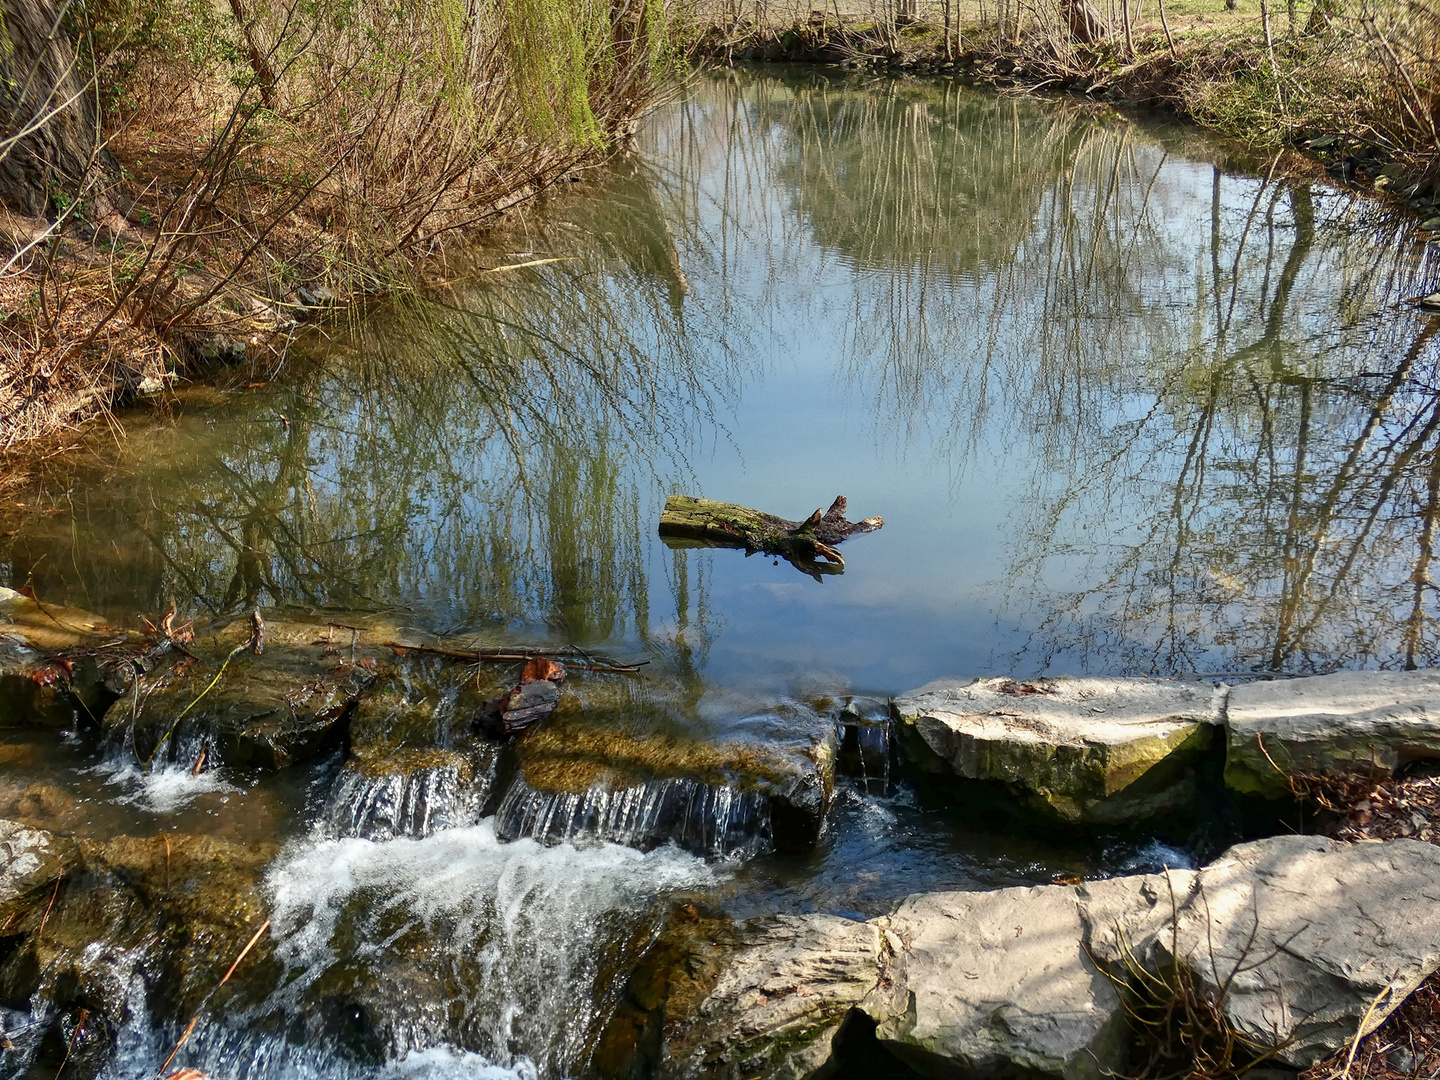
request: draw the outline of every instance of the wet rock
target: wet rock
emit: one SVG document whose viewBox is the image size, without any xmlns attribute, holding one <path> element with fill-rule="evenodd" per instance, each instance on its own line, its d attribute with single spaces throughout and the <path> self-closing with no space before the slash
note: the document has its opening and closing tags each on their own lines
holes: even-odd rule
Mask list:
<svg viewBox="0 0 1440 1080">
<path fill-rule="evenodd" d="M 332 835 L 380 840 L 400 836 L 422 838 L 440 830 L 475 824 L 480 818 L 495 777 L 498 749 L 478 747 L 467 753 L 444 749 L 401 749 L 377 761 L 352 758 L 338 776 L 326 809 L 326 822 Z"/>
<path fill-rule="evenodd" d="M 326 808 L 326 821 L 333 835 L 383 839 L 398 836 L 424 837 L 439 829 L 459 827 L 478 821 L 496 779 L 499 746 L 473 735 L 472 724 L 497 676 L 493 670 L 489 681 L 465 668 L 420 660 L 381 675 L 359 700 L 349 727 L 349 751 Z"/>
<path fill-rule="evenodd" d="M 207 767 L 221 764 L 245 768 L 277 769 L 311 757 L 340 741 L 357 697 L 373 679 L 376 666 L 373 660 L 351 661 L 313 647 L 271 648 L 258 657 L 246 652 L 229 659 L 205 657 L 198 662 L 183 656 L 141 680 L 137 693 L 119 698 L 105 714 L 103 725 L 114 741 L 132 743 L 137 759 L 146 764 L 162 756 L 189 764 L 204 753 Z"/>
<path fill-rule="evenodd" d="M 721 971 L 704 997 L 682 1013 L 672 1002 L 669 1012 L 677 1023 L 668 1034 L 660 1075 L 681 1077 L 694 1076 L 792 1078 L 808 1077 L 828 1061 L 832 1036 L 852 1009 L 862 1006 L 880 985 L 889 961 L 900 944 L 876 923 L 858 923 L 825 914 L 799 917 L 782 916 L 742 926 L 729 946 L 733 958 Z"/>
<path fill-rule="evenodd" d="M 1292 795 L 1290 777 L 1297 775 L 1324 776 L 1368 771 L 1377 768 L 1393 771 L 1418 759 L 1440 758 L 1440 671 L 1386 672 L 1355 672 L 1239 685 L 1230 689 L 1227 707 L 1228 727 L 1225 784 L 1239 792 L 1279 798 Z"/>
<path fill-rule="evenodd" d="M 1275 1052 L 1290 1067 L 1307 1067 L 1348 1042 L 1362 1024 L 1371 1031 L 1440 965 L 1440 850 L 1414 841 L 1350 845 L 1313 837 L 1285 837 L 1236 846 L 1208 868 L 1058 886 L 913 896 L 888 916 L 862 923 L 821 915 L 765 920 L 737 930 L 733 942 L 715 946 L 699 999 L 664 1008 L 665 1076 L 806 1076 L 831 1058 L 836 1033 L 851 1007 L 869 1016 L 880 1046 L 924 1075 L 1020 1075 L 1076 1078 L 1124 1074 L 1130 1033 L 1117 985 L 1125 981 L 1127 961 L 1150 971 L 1149 993 L 1183 979 L 1221 1012 L 1238 1036 Z"/>
<path fill-rule="evenodd" d="M 55 883 L 79 864 L 80 852 L 74 841 L 9 820 L 0 819 L 0 919 L 6 919 L 27 907 L 44 902 L 54 891 Z"/>
<path fill-rule="evenodd" d="M 520 777 L 513 781 L 496 811 L 496 833 L 506 841 L 528 838 L 551 844 L 610 842 L 647 850 L 669 843 L 700 855 L 718 858 L 754 854 L 768 846 L 773 834 L 770 798 L 762 793 L 685 777 L 667 777 L 616 787 L 601 784 L 577 793 L 537 789 Z"/>
<path fill-rule="evenodd" d="M 0 997 L 10 1007 L 24 1007 L 49 1026 L 36 1060 L 44 1061 L 57 1035 L 67 1045 L 78 1026 L 97 1068 L 113 1049 L 113 1034 L 141 1009 L 157 1022 L 183 1021 L 200 1006 L 266 916 L 258 881 L 264 865 L 275 855 L 277 844 L 234 845 L 210 837 L 166 834 L 146 837 L 122 837 L 103 843 L 79 843 L 77 856 L 66 864 L 63 887 L 49 891 L 9 924 L 13 934 L 0 965 Z M 276 973 L 266 969 L 269 945 L 262 940 L 224 992 L 235 1008 L 261 1000 Z"/>
<path fill-rule="evenodd" d="M 28 727 L 71 728 L 96 725 L 112 697 L 104 686 L 103 662 L 111 646 L 129 641 L 133 635 L 113 632 L 100 617 L 79 609 L 43 604 L 10 589 L 0 589 L 0 727 Z"/>
<path fill-rule="evenodd" d="M 813 845 L 822 828 L 834 788 L 836 741 L 834 721 L 801 704 L 788 705 L 729 724 L 736 737 L 722 742 L 696 738 L 662 713 L 649 715 L 643 703 L 615 709 L 613 703 L 566 694 L 551 720 L 512 743 L 518 768 L 497 813 L 497 830 L 508 839 L 529 836 L 546 841 L 607 840 L 647 849 L 670 841 L 711 857 L 747 853 L 771 846 L 781 850 L 803 850 Z"/>
<path fill-rule="evenodd" d="M 1185 807 L 1195 798 L 1194 767 L 1203 759 L 1220 722 L 1223 693 L 1203 684 L 1144 678 L 1118 679 L 1062 678 L 1019 682 L 1004 677 L 966 681 L 940 680 L 894 700 L 893 711 L 897 722 L 914 731 L 941 765 L 960 778 L 1005 782 L 1038 808 L 1065 821 L 1115 823 L 1136 820 Z"/>
</svg>

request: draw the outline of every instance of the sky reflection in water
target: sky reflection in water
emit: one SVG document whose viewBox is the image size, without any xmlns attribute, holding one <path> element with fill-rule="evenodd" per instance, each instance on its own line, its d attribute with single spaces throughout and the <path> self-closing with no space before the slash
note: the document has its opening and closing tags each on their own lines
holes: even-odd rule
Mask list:
<svg viewBox="0 0 1440 1080">
<path fill-rule="evenodd" d="M 1227 172 L 1220 151 L 1186 130 L 1140 125 L 1071 104 L 1008 100 L 934 83 L 844 81 L 813 73 L 710 75 L 648 122 L 632 155 L 553 198 L 500 239 L 486 265 L 554 255 L 569 260 L 481 278 L 433 304 L 375 315 L 316 364 L 297 364 L 270 386 L 209 403 L 192 394 L 174 419 L 137 420 L 119 448 L 107 438 L 41 466 L 39 502 L 61 513 L 5 508 L 0 579 L 112 614 L 162 610 L 171 593 L 197 612 L 257 603 L 323 610 L 406 608 L 417 626 L 507 640 L 547 638 L 653 657 L 691 687 L 703 713 L 706 688 L 898 692 L 940 675 L 1297 670 L 1434 662 L 1437 641 L 1430 567 L 1440 495 L 1440 419 L 1433 320 L 1405 303 L 1436 276 L 1421 233 L 1325 187 Z M 671 490 L 738 502 L 798 519 L 844 492 L 855 516 L 884 515 L 885 530 L 848 543 L 846 573 L 816 583 L 785 564 L 732 551 L 671 551 L 654 536 L 660 507 Z"/>
</svg>

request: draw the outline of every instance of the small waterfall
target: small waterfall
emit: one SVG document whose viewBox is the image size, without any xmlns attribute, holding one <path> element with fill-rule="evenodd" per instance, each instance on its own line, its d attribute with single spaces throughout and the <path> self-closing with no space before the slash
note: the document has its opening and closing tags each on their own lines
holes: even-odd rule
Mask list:
<svg viewBox="0 0 1440 1080">
<path fill-rule="evenodd" d="M 358 769 L 346 767 L 336 781 L 324 813 L 325 832 L 332 837 L 356 837 L 379 840 L 401 837 L 423 838 L 438 831 L 477 824 L 490 788 L 490 774 L 467 775 L 470 771 L 455 762 L 371 776 Z"/>
<path fill-rule="evenodd" d="M 839 764 L 844 772 L 861 780 L 868 794 L 882 796 L 888 793 L 891 773 L 892 749 L 892 729 L 888 719 L 880 722 L 868 721 L 847 710 L 842 716 L 838 725 L 839 749 Z"/>
<path fill-rule="evenodd" d="M 646 851 L 671 842 L 687 851 L 712 858 L 754 854 L 770 847 L 770 799 L 761 793 L 684 778 L 667 778 L 625 788 L 592 788 L 579 794 L 543 792 L 518 779 L 508 790 L 496 814 L 496 832 L 502 840 L 534 839 L 546 844 L 596 842 L 612 842 Z"/>
<path fill-rule="evenodd" d="M 714 885 L 717 872 L 700 859 L 668 847 L 647 853 L 620 846 L 545 847 L 532 840 L 500 843 L 491 818 L 475 826 L 443 830 L 423 839 L 312 839 L 289 849 L 267 872 L 277 956 L 289 971 L 263 1009 L 290 1029 L 292 1042 L 305 1046 L 346 1044 L 364 1049 L 356 1058 L 409 1064 L 415 1076 L 446 1076 L 456 1058 L 523 1076 L 564 1077 L 584 1072 L 586 1052 L 604 1017 L 606 995 L 623 977 L 627 943 L 648 937 L 660 923 L 666 894 Z"/>
</svg>

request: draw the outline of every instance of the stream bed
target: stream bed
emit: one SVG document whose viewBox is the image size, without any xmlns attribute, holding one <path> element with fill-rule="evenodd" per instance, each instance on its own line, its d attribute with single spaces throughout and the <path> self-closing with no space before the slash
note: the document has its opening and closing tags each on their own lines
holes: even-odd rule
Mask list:
<svg viewBox="0 0 1440 1080">
<path fill-rule="evenodd" d="M 1439 641 L 1431 570 L 1440 500 L 1439 319 L 1409 302 L 1435 286 L 1435 250 L 1414 223 L 1325 183 L 1288 179 L 1191 129 L 1071 102 L 999 97 L 952 84 L 781 68 L 710 73 L 646 121 L 631 152 L 553 193 L 502 232 L 446 292 L 304 332 L 281 373 L 264 383 L 183 386 L 41 462 L 0 506 L 0 584 L 134 631 L 171 607 L 217 642 L 258 607 L 277 629 L 267 653 L 368 684 L 335 733 L 272 761 L 239 757 L 184 708 L 152 750 L 138 738 L 150 699 L 111 694 L 103 714 L 0 729 L 0 815 L 81 845 L 35 932 L 0 927 L 0 1076 L 153 1077 L 168 1055 L 215 1078 L 628 1076 L 611 1015 L 634 996 L 636 960 L 671 928 L 814 910 L 868 919 L 915 891 L 992 888 L 1195 864 L 1254 827 L 1215 789 L 1187 815 L 1123 829 L 1079 830 L 1032 820 L 998 786 L 946 782 L 913 756 L 888 720 L 887 699 L 941 676 L 1156 675 L 1201 680 L 1434 664 Z M 781 559 L 665 543 L 655 530 L 667 494 L 733 501 L 798 521 L 839 494 L 885 527 L 846 543 L 844 573 L 806 574 Z M 555 717 L 503 744 L 475 732 L 481 703 L 519 671 L 381 647 L 385 641 L 567 650 L 573 669 Z M 261 657 L 215 666 L 236 639 L 223 638 L 199 669 L 241 699 Z M 222 992 L 220 978 L 264 918 L 270 930 Z M 579 670 L 599 656 L 643 664 L 638 676 Z"/>
</svg>

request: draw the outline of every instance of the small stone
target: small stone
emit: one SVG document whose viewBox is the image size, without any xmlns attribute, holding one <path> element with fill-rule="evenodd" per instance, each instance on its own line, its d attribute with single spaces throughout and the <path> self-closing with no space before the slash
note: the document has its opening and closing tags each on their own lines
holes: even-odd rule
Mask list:
<svg viewBox="0 0 1440 1080">
<path fill-rule="evenodd" d="M 1420 298 L 1415 302 L 1422 308 L 1428 310 L 1435 310 L 1440 311 L 1440 292 L 1436 292 Z M 1440 221 L 1440 217 L 1434 220 Z"/>
<path fill-rule="evenodd" d="M 1440 230 L 1440 216 L 1432 216 L 1422 222 L 1421 228 L 1432 231 Z M 1437 299 L 1437 304 L 1440 304 L 1440 299 Z M 1440 298 L 1440 293 L 1435 295 Z"/>
<path fill-rule="evenodd" d="M 306 286 L 301 286 L 296 291 L 296 296 L 299 303 L 308 308 L 317 308 L 333 306 L 336 302 L 335 294 L 327 287 L 322 284 L 313 284 Z"/>
<path fill-rule="evenodd" d="M 1387 1060 L 1391 1068 L 1401 1073 L 1408 1074 L 1415 1072 L 1416 1057 L 1412 1051 L 1406 1047 L 1396 1047 L 1387 1056 Z"/>
</svg>

